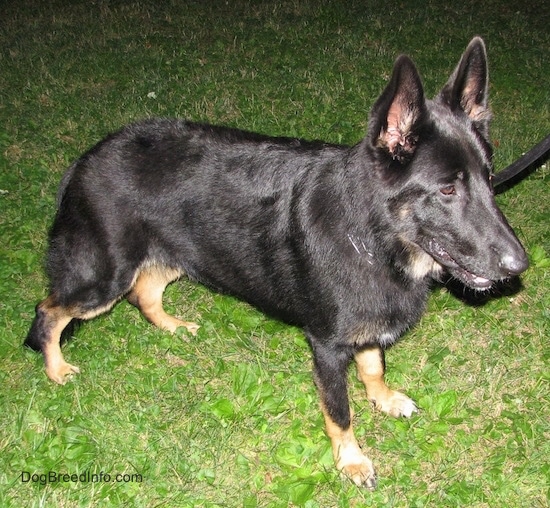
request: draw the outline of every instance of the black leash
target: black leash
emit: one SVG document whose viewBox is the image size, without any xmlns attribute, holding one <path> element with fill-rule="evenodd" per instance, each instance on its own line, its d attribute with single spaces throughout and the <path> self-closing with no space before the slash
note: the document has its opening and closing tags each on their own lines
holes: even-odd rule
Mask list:
<svg viewBox="0 0 550 508">
<path fill-rule="evenodd" d="M 549 135 L 517 160 L 501 171 L 495 174 L 493 178 L 493 185 L 496 195 L 503 192 L 517 183 L 547 160 L 550 154 L 550 135 Z"/>
</svg>

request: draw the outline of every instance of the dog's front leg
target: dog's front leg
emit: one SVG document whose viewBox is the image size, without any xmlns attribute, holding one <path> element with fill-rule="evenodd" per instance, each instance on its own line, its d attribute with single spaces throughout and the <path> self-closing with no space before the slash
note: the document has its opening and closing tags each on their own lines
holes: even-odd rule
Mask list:
<svg viewBox="0 0 550 508">
<path fill-rule="evenodd" d="M 359 376 L 365 386 L 368 400 L 373 403 L 376 409 L 396 417 L 404 416 L 409 417 L 414 413 L 418 411 L 415 403 L 407 396 L 397 391 L 390 389 L 384 382 L 385 366 L 384 350 L 379 346 L 373 346 L 356 353 L 355 358 L 357 365 Z"/>
<path fill-rule="evenodd" d="M 376 488 L 376 474 L 371 460 L 363 454 L 357 442 L 353 432 L 347 387 L 347 370 L 352 359 L 354 353 L 346 348 L 342 350 L 313 344 L 314 356 L 315 380 L 320 393 L 322 410 L 324 415 L 327 433 L 331 441 L 333 454 L 337 469 L 341 471 L 358 485 L 371 489 Z"/>
</svg>

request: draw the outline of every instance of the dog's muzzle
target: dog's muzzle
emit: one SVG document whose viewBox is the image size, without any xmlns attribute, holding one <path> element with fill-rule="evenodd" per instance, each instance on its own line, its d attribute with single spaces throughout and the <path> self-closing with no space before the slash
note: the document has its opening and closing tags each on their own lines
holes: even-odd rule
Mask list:
<svg viewBox="0 0 550 508">
<path fill-rule="evenodd" d="M 457 263 L 453 257 L 435 240 L 433 239 L 428 242 L 428 253 L 450 272 L 452 276 L 456 278 L 468 286 L 480 290 L 489 289 L 493 283 L 490 279 L 477 275 L 469 271 Z"/>
</svg>

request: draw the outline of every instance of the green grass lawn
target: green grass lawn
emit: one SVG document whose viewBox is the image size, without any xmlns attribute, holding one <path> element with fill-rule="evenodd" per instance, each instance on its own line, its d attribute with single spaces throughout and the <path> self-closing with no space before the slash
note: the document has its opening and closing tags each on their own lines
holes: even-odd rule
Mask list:
<svg viewBox="0 0 550 508">
<path fill-rule="evenodd" d="M 497 199 L 530 254 L 531 268 L 522 276 L 523 290 L 473 307 L 442 288 L 435 289 L 423 320 L 387 355 L 389 384 L 412 395 L 423 411 L 409 420 L 397 420 L 372 412 L 354 373 L 349 373 L 357 437 L 377 466 L 380 481 L 377 492 L 361 491 L 335 471 L 311 374 L 311 355 L 300 331 L 270 319 L 241 302 L 212 293 L 185 280 L 171 285 L 165 294 L 168 311 L 202 325 L 197 337 L 171 335 L 152 327 L 126 302 L 82 326 L 63 350 L 68 361 L 80 366 L 82 373 L 64 386 L 55 386 L 45 377 L 42 357 L 21 347 L 38 301 L 47 295 L 43 264 L 48 229 L 55 210 L 55 190 L 64 170 L 82 151 L 127 122 L 149 116 L 179 116 L 278 135 L 287 135 L 353 144 L 365 134 L 369 109 L 383 88 L 398 53 L 407 52 L 417 63 L 430 97 L 442 87 L 472 35 L 484 36 L 489 54 L 496 168 L 502 169 L 550 132 L 550 9 L 546 1 L 381 2 L 255 1 L 42 1 L 4 2 L 0 24 L 0 453 L 0 507 L 134 506 L 139 507 L 467 507 L 546 507 L 550 502 L 550 310 L 550 180 L 548 164 Z M 90 475 L 82 481 L 47 481 L 49 475 Z"/>
</svg>

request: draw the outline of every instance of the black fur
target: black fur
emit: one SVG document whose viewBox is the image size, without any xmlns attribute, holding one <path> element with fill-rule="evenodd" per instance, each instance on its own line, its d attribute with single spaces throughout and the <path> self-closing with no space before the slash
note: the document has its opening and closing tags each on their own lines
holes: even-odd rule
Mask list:
<svg viewBox="0 0 550 508">
<path fill-rule="evenodd" d="M 313 351 L 316 380 L 328 415 L 342 430 L 351 426 L 346 384 L 346 370 L 355 353 L 372 345 L 388 348 L 422 315 L 432 280 L 439 278 L 443 267 L 464 283 L 476 289 L 487 289 L 492 283 L 520 273 L 527 268 L 526 254 L 495 203 L 490 183 L 492 153 L 488 137 L 487 68 L 483 43 L 475 38 L 441 94 L 433 101 L 426 100 L 418 73 L 407 56 L 397 59 L 391 80 L 373 108 L 366 139 L 351 147 L 287 138 L 274 138 L 232 129 L 177 120 L 155 119 L 127 126 L 95 146 L 70 168 L 63 180 L 59 196 L 59 208 L 50 235 L 47 270 L 51 283 L 50 292 L 59 306 L 91 313 L 124 296 L 131 289 L 135 274 L 147 263 L 177 269 L 215 290 L 236 295 L 272 315 L 303 328 Z M 37 347 L 42 342 L 33 326 L 26 342 Z"/>
</svg>

